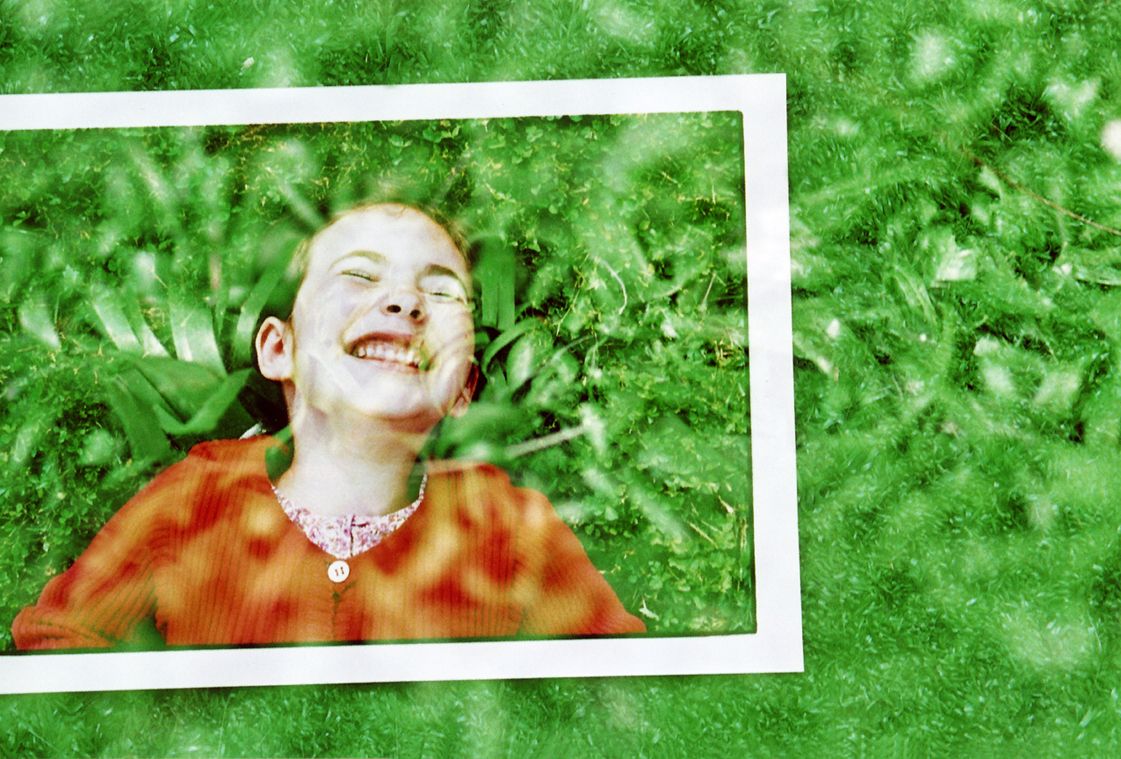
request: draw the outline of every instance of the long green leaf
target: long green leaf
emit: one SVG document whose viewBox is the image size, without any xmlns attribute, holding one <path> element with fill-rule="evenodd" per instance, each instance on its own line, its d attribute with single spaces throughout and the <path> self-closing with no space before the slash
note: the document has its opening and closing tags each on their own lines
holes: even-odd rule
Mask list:
<svg viewBox="0 0 1121 759">
<path fill-rule="evenodd" d="M 527 333 L 523 338 L 516 341 L 511 348 L 506 363 L 508 380 L 512 390 L 516 390 L 535 375 L 538 369 L 538 345 L 532 333 Z"/>
<path fill-rule="evenodd" d="M 57 409 L 46 408 L 24 422 L 15 436 L 8 455 L 8 466 L 14 470 L 23 468 L 40 447 L 40 442 L 44 434 L 56 421 L 58 414 Z"/>
<path fill-rule="evenodd" d="M 514 325 L 517 313 L 515 295 L 515 288 L 516 266 L 513 251 L 510 251 L 505 261 L 506 266 L 498 280 L 498 312 L 497 325 L 500 330 L 508 329 Z"/>
<path fill-rule="evenodd" d="M 291 465 L 293 452 L 291 444 L 292 438 L 291 428 L 286 426 L 274 434 L 278 444 L 268 449 L 265 454 L 267 472 L 270 479 L 276 481 Z"/>
<path fill-rule="evenodd" d="M 109 381 L 106 387 L 109 405 L 123 426 L 134 460 L 144 462 L 159 461 L 168 458 L 171 452 L 168 440 L 160 428 L 156 416 L 145 409 L 129 391 L 119 376 Z"/>
<path fill-rule="evenodd" d="M 441 442 L 446 446 L 462 446 L 477 441 L 491 441 L 498 440 L 525 427 L 527 423 L 525 413 L 520 409 L 505 403 L 495 403 L 484 401 L 477 401 L 470 406 L 465 416 L 446 420 L 441 431 Z"/>
<path fill-rule="evenodd" d="M 61 342 L 52 318 L 44 302 L 39 299 L 29 299 L 20 304 L 18 312 L 20 324 L 26 332 L 49 347 L 56 350 L 61 347 Z"/>
<path fill-rule="evenodd" d="M 484 352 L 481 364 L 482 369 L 486 371 L 491 361 L 498 352 L 511 343 L 531 328 L 537 324 L 537 319 L 529 318 L 523 320 L 515 325 L 510 329 L 500 334 L 494 341 L 489 344 Z"/>
<path fill-rule="evenodd" d="M 486 384 L 480 399 L 481 401 L 492 402 L 502 402 L 507 400 L 510 394 L 508 385 L 503 369 L 497 368 L 487 373 Z"/>
<path fill-rule="evenodd" d="M 155 334 L 144 317 L 138 301 L 131 298 L 121 298 L 120 302 L 122 311 L 132 327 L 133 333 L 138 337 L 144 355 L 155 356 L 168 356 L 168 351 Z"/>
<path fill-rule="evenodd" d="M 255 329 L 259 316 L 285 273 L 285 266 L 275 265 L 265 272 L 253 287 L 240 310 L 235 329 L 232 357 L 233 366 L 244 366 L 253 360 L 251 347 Z"/>
<path fill-rule="evenodd" d="M 516 315 L 515 293 L 516 261 L 512 248 L 503 241 L 495 238 L 485 243 L 478 263 L 475 268 L 475 278 L 481 285 L 480 323 L 484 326 L 493 326 L 505 331 L 514 326 Z"/>
<path fill-rule="evenodd" d="M 209 311 L 198 303 L 191 302 L 181 296 L 173 295 L 169 299 L 171 326 L 177 356 L 182 360 L 198 363 L 224 375 L 225 371 Z"/>
<path fill-rule="evenodd" d="M 156 412 L 163 430 L 172 435 L 199 435 L 213 432 L 230 410 L 253 370 L 243 369 L 226 376 L 187 422 L 181 422 L 172 415 L 157 407 Z"/>
<path fill-rule="evenodd" d="M 116 379 L 125 390 L 129 392 L 145 413 L 150 416 L 161 410 L 170 413 L 174 412 L 161 392 L 140 372 L 134 367 L 129 367 L 121 370 Z"/>
<path fill-rule="evenodd" d="M 132 360 L 132 364 L 166 401 L 172 410 L 181 418 L 190 418 L 205 404 L 222 382 L 222 377 L 212 370 L 199 364 L 166 357 L 151 356 Z"/>
<path fill-rule="evenodd" d="M 95 316 L 95 324 L 114 344 L 121 351 L 138 354 L 143 353 L 142 345 L 132 328 L 120 302 L 119 296 L 105 288 L 95 288 L 91 294 L 89 302 Z"/>
<path fill-rule="evenodd" d="M 26 282 L 37 272 L 36 259 L 36 250 L 45 244 L 39 236 L 25 230 L 8 227 L 0 228 L 0 295 L 6 302 L 12 302 Z"/>
</svg>

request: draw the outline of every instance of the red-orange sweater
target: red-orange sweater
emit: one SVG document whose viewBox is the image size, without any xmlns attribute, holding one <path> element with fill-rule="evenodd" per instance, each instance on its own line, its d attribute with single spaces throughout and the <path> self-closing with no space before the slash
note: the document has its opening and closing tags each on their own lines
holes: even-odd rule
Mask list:
<svg viewBox="0 0 1121 759">
<path fill-rule="evenodd" d="M 221 645 L 434 638 L 507 637 L 517 635 L 590 635 L 644 632 L 644 624 L 624 610 L 611 588 L 590 562 L 578 541 L 540 492 L 513 487 L 505 473 L 492 465 L 434 465 L 422 505 L 403 526 L 370 550 L 348 560 L 351 575 L 338 585 L 326 573 L 334 558 L 310 542 L 286 516 L 271 491 L 263 454 L 276 440 L 264 437 L 243 441 L 219 441 L 197 445 L 184 460 L 161 473 L 109 521 L 69 570 L 49 582 L 36 605 L 24 609 L 13 622 L 13 638 L 20 649 L 108 647 L 129 639 L 150 619 L 168 645 Z"/>
</svg>

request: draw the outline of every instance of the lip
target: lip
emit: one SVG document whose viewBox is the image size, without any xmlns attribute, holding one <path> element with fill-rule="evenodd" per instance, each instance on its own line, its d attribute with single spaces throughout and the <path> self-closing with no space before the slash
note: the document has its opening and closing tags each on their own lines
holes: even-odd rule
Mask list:
<svg viewBox="0 0 1121 759">
<path fill-rule="evenodd" d="M 347 355 L 355 360 L 406 373 L 418 373 L 430 363 L 424 346 L 414 333 L 401 332 L 389 330 L 380 330 L 366 333 L 345 343 L 344 348 Z"/>
</svg>

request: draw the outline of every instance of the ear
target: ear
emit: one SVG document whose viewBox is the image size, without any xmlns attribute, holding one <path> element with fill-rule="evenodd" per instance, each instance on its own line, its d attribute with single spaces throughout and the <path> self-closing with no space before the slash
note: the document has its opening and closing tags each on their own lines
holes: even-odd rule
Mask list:
<svg viewBox="0 0 1121 759">
<path fill-rule="evenodd" d="M 469 368 L 469 372 L 463 388 L 459 396 L 450 410 L 449 415 L 456 418 L 461 417 L 465 414 L 473 398 L 479 379 L 479 369 L 477 365 L 472 363 Z"/>
<path fill-rule="evenodd" d="M 262 375 L 268 379 L 276 381 L 292 380 L 294 335 L 289 324 L 275 317 L 267 317 L 256 334 L 255 344 L 258 366 Z"/>
</svg>

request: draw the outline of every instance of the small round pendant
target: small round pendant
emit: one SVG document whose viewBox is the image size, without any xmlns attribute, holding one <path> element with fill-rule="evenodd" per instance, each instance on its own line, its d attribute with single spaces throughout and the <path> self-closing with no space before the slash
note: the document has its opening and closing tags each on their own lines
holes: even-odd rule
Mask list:
<svg viewBox="0 0 1121 759">
<path fill-rule="evenodd" d="M 327 574 L 330 580 L 336 583 L 344 582 L 349 576 L 350 572 L 350 568 L 347 562 L 343 560 L 336 560 L 328 567 Z"/>
</svg>

